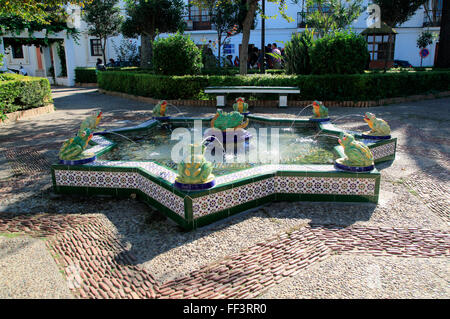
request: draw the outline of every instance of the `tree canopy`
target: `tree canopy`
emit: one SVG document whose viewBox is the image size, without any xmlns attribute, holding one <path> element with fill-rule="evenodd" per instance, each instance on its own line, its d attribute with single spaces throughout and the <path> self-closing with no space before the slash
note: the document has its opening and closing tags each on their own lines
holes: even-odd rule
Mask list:
<svg viewBox="0 0 450 319">
<path fill-rule="evenodd" d="M 106 63 L 106 57 L 105 50 L 108 37 L 114 36 L 118 35 L 122 22 L 122 17 L 120 14 L 120 9 L 117 5 L 119 0 L 93 0 L 86 8 L 83 13 L 83 19 L 87 22 L 89 34 L 95 36 L 100 39 L 102 48 L 103 62 Z"/>
<path fill-rule="evenodd" d="M 48 20 L 47 12 L 49 8 L 62 7 L 63 5 L 72 4 L 81 5 L 79 6 L 83 7 L 93 1 L 91 0 L 48 0 L 44 1 L 30 0 L 0 0 L 0 15 L 4 15 L 4 14 L 18 17 L 26 21 L 37 21 L 42 24 L 49 24 L 52 22 Z"/>
<path fill-rule="evenodd" d="M 126 9 L 128 16 L 122 26 L 122 33 L 128 37 L 135 38 L 140 35 L 141 37 L 141 67 L 146 68 L 150 67 L 152 59 L 152 43 L 158 33 L 173 32 L 184 29 L 184 22 L 183 18 L 185 7 L 183 0 L 127 0 L 127 4 Z"/>
<path fill-rule="evenodd" d="M 332 30 L 343 30 L 359 17 L 360 15 L 365 9 L 362 4 L 364 0 L 306 0 L 306 4 L 307 8 L 301 8 L 307 12 L 306 17 L 306 25 L 310 28 L 316 31 L 319 35 L 321 37 L 327 34 Z M 305 3 L 300 0 L 293 0 L 293 3 L 299 5 Z"/>
<path fill-rule="evenodd" d="M 49 42 L 48 35 L 64 31 L 73 36 L 77 41 L 79 32 L 73 27 L 68 26 L 67 21 L 68 14 L 62 7 L 47 7 L 43 12 L 41 17 L 45 17 L 45 22 L 38 20 L 28 20 L 25 16 L 12 13 L 0 13 L 0 35 L 8 34 L 12 35 L 4 40 L 6 45 L 10 42 L 19 42 L 23 44 L 48 45 Z M 32 33 L 42 31 L 45 30 L 45 38 L 35 38 Z M 26 30 L 28 30 L 28 38 L 16 38 L 17 35 Z"/>
<path fill-rule="evenodd" d="M 129 37 L 136 37 L 140 35 L 147 35 L 153 38 L 156 36 L 156 33 L 174 32 L 184 27 L 184 22 L 182 18 L 184 13 L 184 4 L 182 0 L 144 0 L 138 1 L 128 0 L 126 9 L 129 17 L 125 21 L 122 28 L 122 32 Z"/>
<path fill-rule="evenodd" d="M 404 23 L 410 19 L 416 12 L 419 8 L 427 2 L 427 0 L 373 0 L 373 2 L 379 6 L 381 10 L 381 20 L 391 27 L 395 27 Z"/>
</svg>

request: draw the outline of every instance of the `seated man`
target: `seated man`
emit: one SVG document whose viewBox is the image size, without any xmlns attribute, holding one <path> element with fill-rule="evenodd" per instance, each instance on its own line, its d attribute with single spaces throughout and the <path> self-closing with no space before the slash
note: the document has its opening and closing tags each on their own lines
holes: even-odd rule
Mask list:
<svg viewBox="0 0 450 319">
<path fill-rule="evenodd" d="M 105 65 L 103 63 L 102 59 L 98 58 L 97 61 L 96 66 L 96 70 L 103 71 L 107 70 L 106 69 Z"/>
</svg>

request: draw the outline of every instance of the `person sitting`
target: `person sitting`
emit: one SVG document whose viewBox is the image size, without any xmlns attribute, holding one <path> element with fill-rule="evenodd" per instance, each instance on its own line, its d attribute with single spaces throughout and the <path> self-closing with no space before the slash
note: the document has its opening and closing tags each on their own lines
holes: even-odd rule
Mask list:
<svg viewBox="0 0 450 319">
<path fill-rule="evenodd" d="M 271 44 L 268 44 L 265 50 L 266 56 L 266 60 L 267 68 L 270 69 L 273 67 L 273 57 L 268 53 L 272 53 L 272 48 Z"/>
<path fill-rule="evenodd" d="M 277 47 L 276 43 L 273 43 L 272 46 L 272 53 L 278 56 L 280 56 L 280 58 L 277 58 L 273 57 L 273 68 L 276 69 L 281 69 L 281 52 Z"/>
<path fill-rule="evenodd" d="M 227 55 L 225 61 L 225 66 L 229 67 L 233 66 L 232 55 Z"/>
<path fill-rule="evenodd" d="M 19 74 L 26 76 L 28 75 L 27 71 L 24 69 L 22 65 L 20 65 Z"/>
<path fill-rule="evenodd" d="M 114 59 L 112 58 L 109 59 L 109 64 L 107 64 L 107 66 L 112 67 L 116 66 L 116 63 Z"/>
<path fill-rule="evenodd" d="M 106 69 L 105 65 L 103 63 L 102 59 L 98 58 L 97 61 L 96 66 L 96 70 L 99 71 L 105 71 Z"/>
<path fill-rule="evenodd" d="M 258 63 L 259 53 L 259 49 L 256 47 L 254 47 L 249 58 L 249 63 L 251 68 L 256 68 Z"/>
</svg>

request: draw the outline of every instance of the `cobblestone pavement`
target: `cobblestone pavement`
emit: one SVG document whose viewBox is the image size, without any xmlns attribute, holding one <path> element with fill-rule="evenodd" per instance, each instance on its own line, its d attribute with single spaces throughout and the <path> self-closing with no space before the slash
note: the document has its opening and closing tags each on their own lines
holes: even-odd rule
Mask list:
<svg viewBox="0 0 450 319">
<path fill-rule="evenodd" d="M 192 232 L 183 232 L 159 213 L 134 200 L 56 196 L 51 193 L 51 179 L 48 173 L 49 166 L 56 158 L 57 150 L 69 131 L 78 127 L 81 118 L 97 109 L 104 110 L 104 127 L 127 126 L 141 122 L 150 116 L 151 105 L 99 94 L 95 89 L 57 88 L 53 90 L 57 112 L 3 126 L 0 132 L 0 234 L 3 242 L 14 241 L 10 234 L 22 234 L 45 241 L 49 254 L 64 274 L 63 279 L 72 295 L 81 298 L 360 298 L 448 298 L 448 265 L 450 250 L 448 169 L 449 153 L 448 127 L 450 99 L 446 99 L 362 109 L 330 108 L 330 112 L 338 118 L 337 123 L 343 127 L 362 130 L 367 128 L 355 114 L 369 111 L 388 121 L 398 142 L 397 157 L 394 162 L 380 164 L 377 168 L 383 172 L 379 205 L 318 203 L 274 203 Z M 294 117 L 300 110 L 261 108 L 252 111 L 262 115 Z M 213 109 L 180 107 L 183 116 L 212 115 Z M 385 279 L 382 287 L 367 288 L 367 278 L 378 274 Z M 4 291 L 0 286 L 0 295 L 15 298 L 27 295 L 19 291 Z M 32 296 L 45 296 L 44 292 L 34 291 Z"/>
<path fill-rule="evenodd" d="M 360 254 L 381 257 L 386 256 L 432 258 L 448 258 L 450 254 L 450 232 L 414 228 L 400 228 L 352 226 L 343 228 L 335 225 L 314 225 L 283 233 L 279 236 L 245 249 L 218 262 L 202 267 L 186 276 L 163 283 L 157 282 L 151 274 L 141 267 L 134 265 L 137 260 L 104 224 L 101 217 L 81 215 L 66 215 L 45 214 L 38 216 L 23 215 L 0 218 L 0 231 L 12 233 L 21 232 L 36 236 L 49 237 L 46 243 L 57 263 L 64 272 L 68 281 L 68 286 L 75 295 L 84 298 L 253 298 L 285 280 L 295 276 L 303 270 L 335 254 Z"/>
</svg>

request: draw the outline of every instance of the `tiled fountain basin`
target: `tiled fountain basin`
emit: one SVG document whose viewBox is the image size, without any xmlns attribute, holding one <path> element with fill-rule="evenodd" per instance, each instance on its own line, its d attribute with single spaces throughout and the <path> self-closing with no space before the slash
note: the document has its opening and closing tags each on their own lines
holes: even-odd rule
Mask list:
<svg viewBox="0 0 450 319">
<path fill-rule="evenodd" d="M 377 203 L 380 185 L 380 174 L 377 170 L 367 173 L 354 173 L 338 171 L 331 165 L 305 165 L 275 164 L 263 165 L 216 177 L 216 186 L 209 190 L 196 192 L 184 192 L 173 186 L 177 173 L 171 169 L 154 162 L 124 161 L 104 161 L 98 160 L 92 163 L 75 166 L 52 164 L 52 175 L 55 192 L 71 194 L 76 193 L 86 195 L 110 195 L 118 197 L 127 197 L 134 193 L 141 200 L 156 208 L 185 229 L 193 229 L 272 201 L 307 201 L 370 202 Z M 368 145 L 375 154 L 376 162 L 390 160 L 395 157 L 396 138 Z M 105 137 L 96 135 L 92 142 L 93 146 L 88 151 L 100 155 L 110 150 L 115 145 Z M 338 135 L 341 130 L 328 123 L 312 124 L 304 120 L 296 120 L 296 125 L 313 125 L 329 134 Z M 148 121 L 137 127 L 120 129 L 121 132 L 148 129 L 158 124 L 156 121 Z M 257 121 L 266 121 L 269 124 L 292 123 L 292 120 L 280 119 L 264 119 L 254 116 L 250 116 Z M 193 120 L 177 118 L 170 121 L 188 121 Z M 336 152 L 342 153 L 341 147 L 335 147 Z"/>
</svg>

